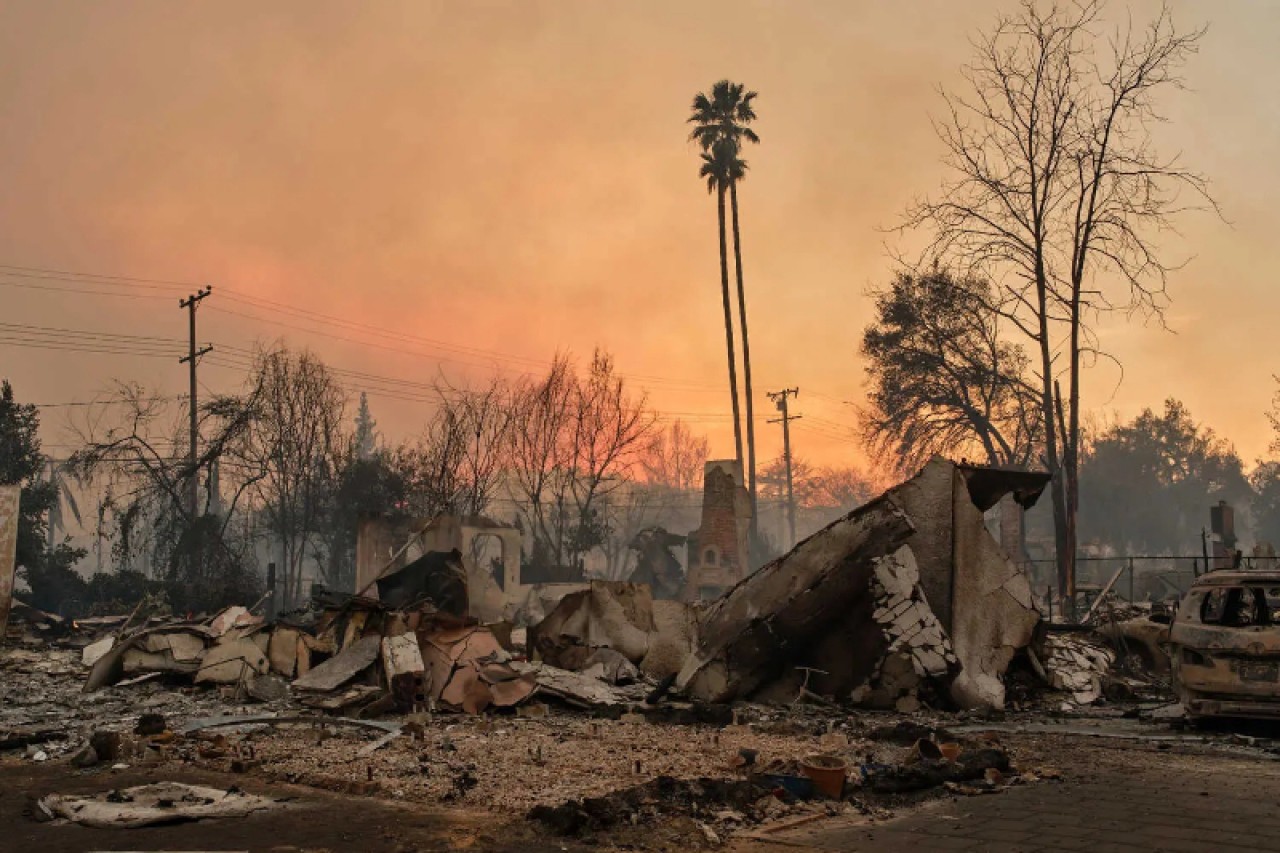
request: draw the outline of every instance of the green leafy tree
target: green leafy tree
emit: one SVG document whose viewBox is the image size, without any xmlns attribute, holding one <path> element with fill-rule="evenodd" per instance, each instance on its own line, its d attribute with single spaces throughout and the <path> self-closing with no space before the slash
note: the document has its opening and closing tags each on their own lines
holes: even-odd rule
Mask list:
<svg viewBox="0 0 1280 853">
<path fill-rule="evenodd" d="M 864 330 L 861 348 L 871 383 L 868 406 L 861 412 L 863 438 L 873 450 L 886 455 L 902 470 L 915 470 L 935 455 L 966 457 L 992 465 L 1028 465 L 1039 440 L 1038 395 L 1027 378 L 1029 358 L 1021 347 L 1003 340 L 1000 314 L 990 309 L 992 289 L 986 281 L 971 277 L 955 277 L 945 270 L 935 269 L 924 274 L 900 273 L 889 287 L 875 293 L 876 320 Z"/>
<path fill-rule="evenodd" d="M 86 594 L 85 581 L 71 568 L 86 552 L 71 547 L 65 542 L 49 545 L 48 528 L 49 514 L 59 500 L 58 485 L 40 477 L 47 464 L 38 436 L 39 414 L 35 406 L 16 402 L 11 384 L 6 380 L 0 386 L 0 484 L 21 486 L 16 561 L 21 577 L 31 589 L 32 605 L 55 612 L 76 601 L 83 601 Z"/>
<path fill-rule="evenodd" d="M 1254 491 L 1250 514 L 1256 539 L 1260 542 L 1267 542 L 1274 546 L 1280 546 L 1280 461 L 1261 462 L 1249 475 L 1250 484 Z"/>
<path fill-rule="evenodd" d="M 1209 507 L 1222 499 L 1239 506 L 1249 501 L 1253 493 L 1235 448 L 1208 428 L 1196 423 L 1182 402 L 1169 398 L 1160 414 L 1146 408 L 1131 422 L 1110 427 L 1089 443 L 1081 468 L 1081 531 L 1083 540 L 1109 546 L 1121 553 L 1195 553 L 1199 548 L 1199 533 L 1207 520 Z"/>
</svg>

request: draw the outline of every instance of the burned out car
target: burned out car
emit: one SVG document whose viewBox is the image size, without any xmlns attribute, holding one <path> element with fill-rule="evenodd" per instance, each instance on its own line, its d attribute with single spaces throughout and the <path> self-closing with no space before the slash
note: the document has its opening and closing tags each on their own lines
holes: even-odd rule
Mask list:
<svg viewBox="0 0 1280 853">
<path fill-rule="evenodd" d="M 1225 717 L 1280 719 L 1280 572 L 1242 571 L 1214 571 L 1196 580 L 1181 602 L 1170 630 L 1171 659 L 1175 686 L 1182 703 L 1192 718 Z"/>
</svg>

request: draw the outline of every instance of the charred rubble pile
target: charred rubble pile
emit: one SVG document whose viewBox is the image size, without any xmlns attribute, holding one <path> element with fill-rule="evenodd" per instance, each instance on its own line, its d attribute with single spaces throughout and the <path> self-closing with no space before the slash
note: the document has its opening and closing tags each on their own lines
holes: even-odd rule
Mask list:
<svg viewBox="0 0 1280 853">
<path fill-rule="evenodd" d="M 913 712 L 925 702 L 939 708 L 1002 708 L 1005 700 L 1003 675 L 1016 654 L 1034 644 L 1040 620 L 1026 575 L 1009 560 L 985 526 L 984 513 L 1007 493 L 1029 506 L 1045 485 L 1043 475 L 968 468 L 937 458 L 915 477 L 829 525 L 707 604 L 654 601 L 643 586 L 600 582 L 565 598 L 530 633 L 530 652 L 561 668 L 672 680 L 672 690 L 687 699 L 706 703 L 806 701 Z"/>
<path fill-rule="evenodd" d="M 745 701 L 790 704 L 801 701 L 912 713 L 925 705 L 939 710 L 1004 708 L 1010 664 L 1029 668 L 1041 682 L 1083 704 L 1117 658 L 1109 648 L 1127 643 L 1146 660 L 1159 662 L 1159 631 L 1141 633 L 1152 622 L 1144 617 L 1099 626 L 1091 636 L 1047 633 L 1024 572 L 1008 558 L 987 528 L 984 513 L 1007 495 L 1025 508 L 1035 501 L 1046 482 L 1043 474 L 961 466 L 937 457 L 911 479 L 836 521 L 708 603 L 655 599 L 646 584 L 593 581 L 568 594 L 528 629 L 503 622 L 482 625 L 470 616 L 467 575 L 459 554 L 429 553 L 377 582 L 376 598 L 321 591 L 309 609 L 269 621 L 239 606 L 202 620 L 85 620 L 68 626 L 45 614 L 26 614 L 28 640 L 59 635 L 63 646 L 82 646 L 86 692 L 154 677 L 216 688 L 227 701 L 289 701 L 315 710 L 359 716 L 426 710 L 477 712 L 516 707 L 537 695 L 581 708 L 618 710 L 637 701 L 653 714 L 657 696 L 705 706 Z"/>
<path fill-rule="evenodd" d="M 583 707 L 616 701 L 624 694 L 597 686 L 594 679 L 544 665 L 530 665 L 512 642 L 513 626 L 508 623 L 481 625 L 468 615 L 465 579 L 458 564 L 443 554 L 430 554 L 378 582 L 379 598 L 318 590 L 309 608 L 269 621 L 242 606 L 230 607 L 210 617 L 194 619 L 110 617 L 69 622 L 24 607 L 15 623 L 24 644 L 78 651 L 79 663 L 88 668 L 82 689 L 85 694 L 158 680 L 167 684 L 211 688 L 225 701 L 289 703 L 305 708 L 364 717 L 387 713 L 442 710 L 478 714 L 489 708 L 510 708 L 529 700 L 544 677 L 546 693 Z"/>
<path fill-rule="evenodd" d="M 1088 704 L 1117 692 L 1116 662 L 1161 651 L 1148 615 L 1098 616 L 1090 631 L 1049 632 L 1036 606 L 1028 579 L 987 529 L 984 513 L 1003 499 L 1027 508 L 1047 484 L 1043 474 L 971 467 L 936 458 L 912 478 L 832 523 L 707 603 L 656 598 L 648 584 L 593 581 L 561 596 L 528 625 L 476 620 L 460 552 L 431 552 L 377 581 L 369 596 L 319 591 L 308 609 L 267 620 L 249 607 L 233 607 L 203 619 L 118 617 L 69 623 L 27 608 L 14 611 L 17 647 L 0 655 L 0 668 L 28 676 L 34 694 L 78 678 L 75 695 L 28 705 L 26 718 L 0 714 L 0 747 L 75 757 L 79 761 L 175 758 L 233 770 L 270 767 L 279 779 L 333 785 L 332 774 L 359 772 L 352 791 L 467 801 L 531 816 L 556 832 L 579 834 L 605 829 L 642 811 L 686 817 L 707 839 L 773 818 L 816 795 L 851 808 L 879 808 L 867 797 L 894 797 L 934 787 L 972 793 L 1051 774 L 1018 772 L 997 743 L 967 741 L 915 723 L 885 736 L 861 727 L 853 708 L 925 716 L 925 712 Z M 104 733 L 92 725 L 94 710 L 135 727 L 133 733 Z M 659 738 L 643 730 L 652 724 L 686 724 Z M 338 730 L 377 740 L 352 748 Z M 80 727 L 58 729 L 69 708 Z M 707 797 L 720 803 L 715 813 L 698 812 Z"/>
</svg>

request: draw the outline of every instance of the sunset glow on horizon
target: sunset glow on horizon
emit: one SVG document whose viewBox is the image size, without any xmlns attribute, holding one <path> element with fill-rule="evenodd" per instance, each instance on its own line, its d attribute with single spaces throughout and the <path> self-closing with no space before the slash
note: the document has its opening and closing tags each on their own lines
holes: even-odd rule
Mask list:
<svg viewBox="0 0 1280 853">
<path fill-rule="evenodd" d="M 213 285 L 198 322 L 216 354 L 200 376 L 211 391 L 233 390 L 240 380 L 236 353 L 277 338 L 312 350 L 343 372 L 354 397 L 366 389 L 381 431 L 395 441 L 415 436 L 431 415 L 429 394 L 406 383 L 467 385 L 542 370 L 559 351 L 585 362 L 601 346 L 667 421 L 679 418 L 710 437 L 713 458 L 733 456 L 714 202 L 698 178 L 698 156 L 685 123 L 692 94 L 728 75 L 758 92 L 759 135 L 740 189 L 760 465 L 780 455 L 781 437 L 766 391 L 798 385 L 795 455 L 820 465 L 868 464 L 853 431 L 865 381 L 857 344 L 873 312 L 866 290 L 892 278 L 894 249 L 912 242 L 892 231 L 909 202 L 936 189 L 944 173 L 930 117 L 943 109 L 937 88 L 954 86 L 972 48 L 962 35 L 986 26 L 1009 3 L 732 2 L 604 4 L 575 0 L 476 4 L 307 2 L 190 4 L 120 0 L 112 3 L 0 3 L 0 43 L 9 73 L 0 76 L 7 120 L 0 132 L 0 265 Z M 1168 327 L 1112 316 L 1101 327 L 1101 342 L 1125 367 L 1101 364 L 1085 376 L 1086 407 L 1128 418 L 1173 396 L 1237 447 L 1248 465 L 1266 454 L 1272 431 L 1267 419 L 1280 358 L 1265 354 L 1280 296 L 1270 278 L 1280 261 L 1277 96 L 1279 5 L 1173 3 L 1180 25 L 1210 25 L 1201 50 L 1184 71 L 1190 88 L 1166 100 L 1158 144 L 1209 178 L 1226 222 L 1204 211 L 1184 215 L 1162 245 L 1189 263 L 1171 277 Z M 181 288 L 122 289 L 0 273 L 4 324 L 186 340 Z M 120 379 L 181 394 L 186 370 L 170 358 L 0 346 L 0 364 L 23 402 L 90 401 Z M 51 449 L 69 440 L 58 413 L 42 425 Z"/>
</svg>

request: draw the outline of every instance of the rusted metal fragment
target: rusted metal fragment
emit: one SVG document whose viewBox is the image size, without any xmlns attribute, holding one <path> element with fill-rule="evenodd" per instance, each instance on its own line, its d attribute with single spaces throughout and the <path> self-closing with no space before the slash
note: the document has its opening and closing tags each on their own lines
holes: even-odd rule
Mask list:
<svg viewBox="0 0 1280 853">
<path fill-rule="evenodd" d="M 509 662 L 509 656 L 488 628 L 472 627 L 443 628 L 421 636 L 420 648 L 432 697 L 447 708 L 477 714 L 490 705 L 509 706 L 525 700 L 534 690 L 533 680 L 522 676 Z"/>
<path fill-rule="evenodd" d="M 508 707 L 520 704 L 530 697 L 537 688 L 536 681 L 531 678 L 517 675 L 516 677 L 490 683 L 489 687 L 495 707 Z"/>
</svg>

